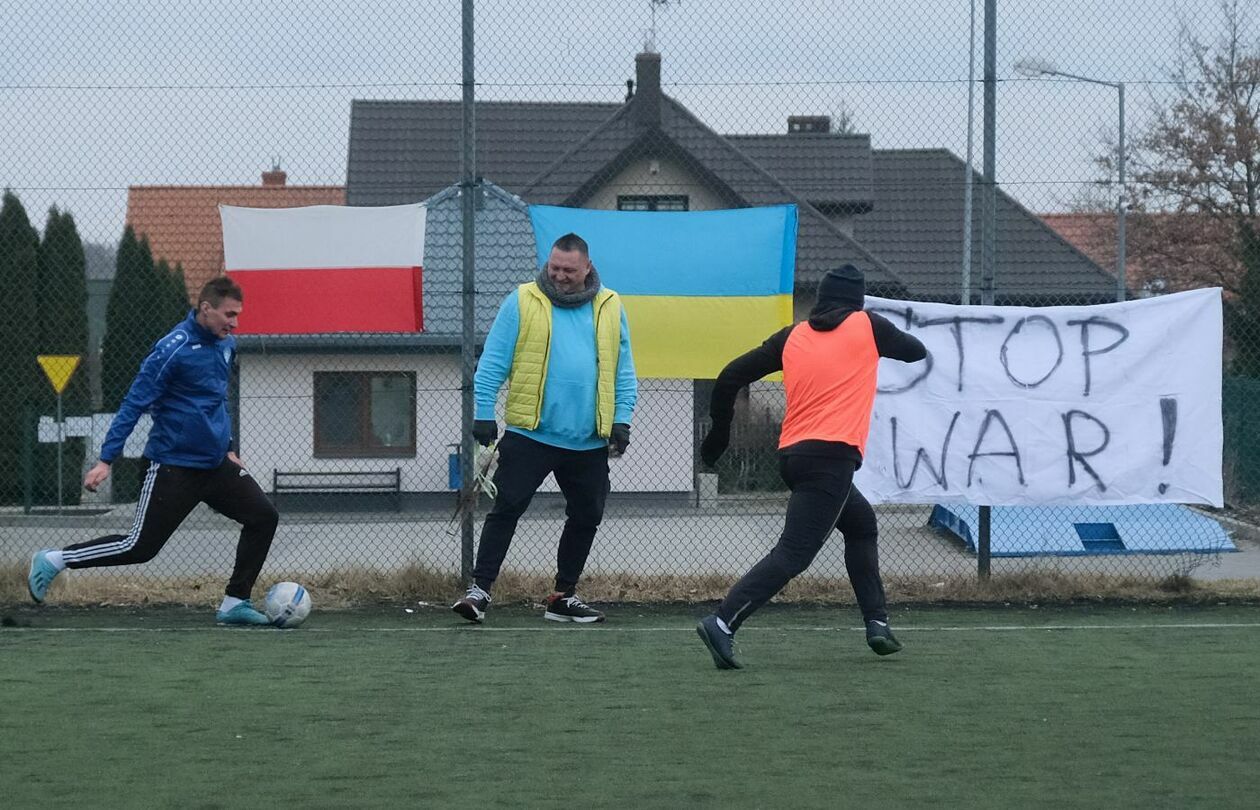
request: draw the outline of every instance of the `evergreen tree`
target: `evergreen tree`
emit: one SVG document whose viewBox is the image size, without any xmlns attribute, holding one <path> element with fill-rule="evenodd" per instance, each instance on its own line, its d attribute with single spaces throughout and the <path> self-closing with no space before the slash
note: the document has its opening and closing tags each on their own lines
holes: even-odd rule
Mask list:
<svg viewBox="0 0 1260 810">
<path fill-rule="evenodd" d="M 115 411 L 121 403 L 140 365 L 157 339 L 163 335 L 170 325 L 163 325 L 164 313 L 154 311 L 154 265 L 147 241 L 137 238 L 132 228 L 128 225 L 118 248 L 115 275 L 106 312 L 106 328 L 102 343 L 102 383 L 103 405 L 106 411 Z"/>
<path fill-rule="evenodd" d="M 28 443 L 34 440 L 35 398 L 43 377 L 36 360 L 36 326 L 42 315 L 37 311 L 36 294 L 39 239 L 18 197 L 6 190 L 0 208 L 0 287 L 6 291 L 7 316 L 0 318 L 0 410 L 4 418 L 0 420 L 0 503 L 17 503 L 23 499 L 26 471 L 24 456 Z"/>
<path fill-rule="evenodd" d="M 37 330 L 36 346 L 39 354 L 76 355 L 84 357 L 87 350 L 87 298 L 85 253 L 72 215 L 53 208 L 49 214 L 38 256 L 37 310 L 40 314 Z M 86 439 L 76 437 L 67 439 L 63 448 L 62 503 L 71 504 L 78 502 Z M 56 444 L 40 444 L 36 455 L 35 496 L 38 502 L 57 503 Z M 90 394 L 86 370 L 81 363 L 61 396 L 65 417 L 90 414 Z M 37 412 L 41 415 L 56 415 L 56 393 L 46 380 L 36 393 Z"/>
<path fill-rule="evenodd" d="M 181 315 L 186 316 L 188 310 L 192 308 L 190 301 L 190 292 L 187 287 L 186 277 L 181 264 L 176 263 L 173 273 L 173 282 L 175 295 L 173 300 L 180 308 Z"/>
<path fill-rule="evenodd" d="M 155 271 L 160 283 L 154 288 L 158 298 L 156 304 L 157 308 L 166 314 L 166 319 L 173 325 L 186 317 L 190 308 L 183 278 L 182 270 L 178 268 L 172 269 L 166 260 L 162 259 L 158 263 Z"/>
<path fill-rule="evenodd" d="M 123 400 L 141 364 L 156 342 L 185 316 L 183 306 L 175 316 L 169 303 L 169 281 L 159 273 L 146 238 L 138 238 L 132 228 L 128 226 L 119 245 L 115 276 L 106 313 L 106 329 L 102 346 L 102 386 L 103 406 L 107 412 L 115 412 Z M 114 501 L 132 501 L 138 493 L 145 461 L 118 458 L 112 468 Z"/>
</svg>

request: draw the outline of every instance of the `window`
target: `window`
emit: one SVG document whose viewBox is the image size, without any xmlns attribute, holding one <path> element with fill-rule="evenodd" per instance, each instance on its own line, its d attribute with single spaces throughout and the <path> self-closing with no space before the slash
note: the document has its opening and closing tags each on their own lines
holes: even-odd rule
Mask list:
<svg viewBox="0 0 1260 810">
<path fill-rule="evenodd" d="M 689 211 L 689 197 L 685 195 L 617 195 L 617 209 L 623 211 Z"/>
<path fill-rule="evenodd" d="M 314 372 L 314 453 L 316 457 L 414 457 L 415 451 L 416 376 L 414 372 L 375 371 L 371 372 Z"/>
</svg>

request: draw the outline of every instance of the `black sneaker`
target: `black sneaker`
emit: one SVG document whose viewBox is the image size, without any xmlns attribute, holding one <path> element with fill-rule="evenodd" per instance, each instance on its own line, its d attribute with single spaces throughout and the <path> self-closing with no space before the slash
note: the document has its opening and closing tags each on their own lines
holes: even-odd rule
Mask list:
<svg viewBox="0 0 1260 810">
<path fill-rule="evenodd" d="M 742 664 L 735 659 L 733 649 L 733 634 L 723 631 L 717 622 L 717 617 L 711 614 L 702 619 L 696 626 L 696 630 L 710 652 L 717 669 L 742 669 Z"/>
<path fill-rule="evenodd" d="M 486 609 L 491 601 L 491 597 L 489 593 L 476 585 L 471 585 L 464 596 L 451 606 L 452 611 L 471 622 L 478 623 L 483 622 Z"/>
<path fill-rule="evenodd" d="M 543 617 L 547 620 L 561 622 L 593 623 L 605 621 L 605 615 L 601 612 L 591 608 L 574 595 L 566 595 L 559 593 L 553 593 L 546 599 L 546 610 Z"/>
<path fill-rule="evenodd" d="M 866 623 L 866 640 L 871 649 L 881 656 L 893 654 L 901 650 L 902 646 L 893 635 L 887 621 L 871 620 Z"/>
</svg>

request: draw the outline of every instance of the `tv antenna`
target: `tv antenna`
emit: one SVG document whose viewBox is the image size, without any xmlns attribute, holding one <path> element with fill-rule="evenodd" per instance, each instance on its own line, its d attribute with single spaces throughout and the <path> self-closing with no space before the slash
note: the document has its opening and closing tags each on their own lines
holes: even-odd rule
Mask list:
<svg viewBox="0 0 1260 810">
<path fill-rule="evenodd" d="M 682 0 L 649 0 L 651 12 L 651 22 L 650 27 L 646 33 L 644 47 L 644 51 L 650 53 L 656 53 L 657 19 L 657 11 L 658 7 L 664 8 L 670 5 L 679 5 Z"/>
</svg>

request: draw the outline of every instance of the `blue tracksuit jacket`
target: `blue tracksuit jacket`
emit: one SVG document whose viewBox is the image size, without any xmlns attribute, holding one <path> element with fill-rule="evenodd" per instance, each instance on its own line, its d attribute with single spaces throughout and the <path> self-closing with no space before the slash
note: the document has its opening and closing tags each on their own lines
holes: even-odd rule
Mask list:
<svg viewBox="0 0 1260 810">
<path fill-rule="evenodd" d="M 183 467 L 214 468 L 220 465 L 230 448 L 232 431 L 227 406 L 228 381 L 235 348 L 235 339 L 231 335 L 221 340 L 196 322 L 194 311 L 187 318 L 159 341 L 145 360 L 112 421 L 101 451 L 101 460 L 111 464 L 121 454 L 125 442 L 142 413 L 151 413 L 153 423 L 143 455 L 152 461 Z"/>
</svg>

